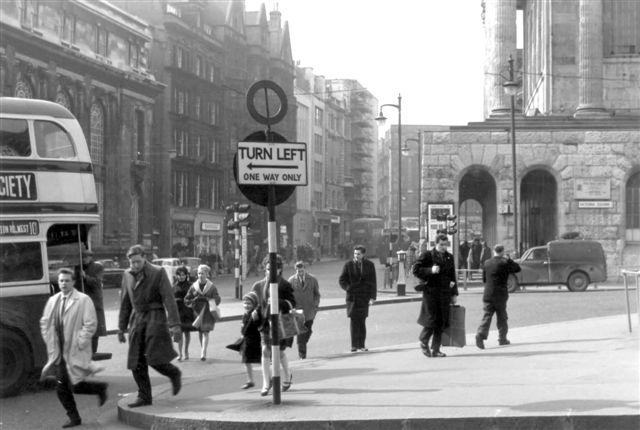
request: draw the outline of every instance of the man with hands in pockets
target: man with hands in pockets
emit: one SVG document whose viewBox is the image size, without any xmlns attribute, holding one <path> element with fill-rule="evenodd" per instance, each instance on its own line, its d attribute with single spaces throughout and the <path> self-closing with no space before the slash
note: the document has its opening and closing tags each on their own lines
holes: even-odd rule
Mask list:
<svg viewBox="0 0 640 430">
<path fill-rule="evenodd" d="M 423 354 L 428 357 L 444 357 L 447 355 L 440 351 L 442 334 L 443 330 L 448 326 L 449 322 L 450 305 L 456 303 L 458 294 L 456 272 L 453 255 L 446 250 L 449 245 L 447 234 L 438 234 L 434 248 L 421 254 L 413 267 L 412 272 L 422 282 L 414 288 L 423 293 L 422 306 L 418 321 L 423 327 L 419 337 Z M 431 350 L 428 343 L 432 337 Z"/>
</svg>

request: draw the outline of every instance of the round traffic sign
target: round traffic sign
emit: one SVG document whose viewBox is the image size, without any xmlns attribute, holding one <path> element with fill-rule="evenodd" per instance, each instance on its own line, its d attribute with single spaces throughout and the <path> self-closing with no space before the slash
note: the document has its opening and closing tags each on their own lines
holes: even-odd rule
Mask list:
<svg viewBox="0 0 640 430">
<path fill-rule="evenodd" d="M 272 81 L 266 80 L 262 80 L 255 83 L 249 88 L 246 101 L 249 113 L 253 119 L 262 124 L 269 125 L 275 124 L 281 121 L 286 115 L 288 107 L 286 94 L 282 88 Z M 255 97 L 258 91 L 264 90 L 266 116 L 258 112 L 255 102 Z M 269 96 L 269 90 L 273 91 L 277 97 L 280 105 L 278 110 L 273 116 L 270 111 Z"/>
<path fill-rule="evenodd" d="M 286 201 L 292 195 L 296 188 L 296 185 L 242 185 L 238 184 L 238 179 L 237 152 L 234 157 L 233 166 L 233 171 L 234 177 L 242 194 L 249 200 L 254 203 L 265 207 L 269 205 L 268 198 L 271 186 L 275 191 L 275 201 L 272 203 L 276 206 Z M 251 134 L 244 139 L 245 141 L 264 142 L 286 143 L 288 141 L 281 135 L 272 131 L 270 140 L 267 139 L 267 132 L 259 131 Z"/>
</svg>

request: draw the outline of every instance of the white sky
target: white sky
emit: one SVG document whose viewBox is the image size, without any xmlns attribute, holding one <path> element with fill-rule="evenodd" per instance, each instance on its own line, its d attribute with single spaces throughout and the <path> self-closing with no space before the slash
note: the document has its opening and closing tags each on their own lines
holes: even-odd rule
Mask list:
<svg viewBox="0 0 640 430">
<path fill-rule="evenodd" d="M 484 36 L 481 18 L 481 0 L 316 0 L 246 0 L 246 10 L 259 10 L 260 4 L 264 3 L 268 14 L 276 3 L 284 21 L 288 21 L 294 61 L 300 61 L 300 66 L 313 68 L 315 74 L 331 78 L 355 79 L 368 88 L 381 104 L 397 104 L 398 93 L 402 94 L 402 124 L 455 125 L 482 120 Z M 390 124 L 397 124 L 397 109 L 385 108 L 384 113 Z"/>
</svg>

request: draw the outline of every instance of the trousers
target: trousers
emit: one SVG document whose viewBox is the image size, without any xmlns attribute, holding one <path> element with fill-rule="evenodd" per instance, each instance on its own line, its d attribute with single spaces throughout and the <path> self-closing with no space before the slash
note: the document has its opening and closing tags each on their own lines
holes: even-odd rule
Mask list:
<svg viewBox="0 0 640 430">
<path fill-rule="evenodd" d="M 365 348 L 366 334 L 366 317 L 350 317 L 350 324 L 351 346 L 353 348 Z"/>
<path fill-rule="evenodd" d="M 497 319 L 497 325 L 499 337 L 499 340 L 506 340 L 508 331 L 508 316 L 506 308 L 507 306 L 507 299 L 503 300 L 483 301 L 483 317 L 476 333 L 483 339 L 487 339 L 493 315 L 495 312 Z"/>
<path fill-rule="evenodd" d="M 152 402 L 152 390 L 148 370 L 149 366 L 146 361 L 146 357 L 142 354 L 138 362 L 138 365 L 132 372 L 135 381 L 138 387 L 138 398 L 149 403 Z M 151 365 L 152 368 L 162 375 L 172 379 L 178 375 L 180 371 L 177 367 L 170 363 L 163 363 L 165 364 Z"/>
<path fill-rule="evenodd" d="M 80 417 L 73 394 L 85 394 L 96 395 L 105 390 L 107 386 L 105 382 L 86 381 L 82 381 L 74 385 L 71 384 L 64 359 L 63 358 L 58 366 L 56 375 L 57 379 L 56 391 L 58 398 L 65 410 L 69 419 L 74 420 L 80 419 Z"/>
</svg>

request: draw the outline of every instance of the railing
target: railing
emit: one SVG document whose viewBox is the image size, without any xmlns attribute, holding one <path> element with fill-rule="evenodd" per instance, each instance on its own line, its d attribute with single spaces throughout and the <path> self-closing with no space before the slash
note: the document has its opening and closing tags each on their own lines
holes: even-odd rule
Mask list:
<svg viewBox="0 0 640 430">
<path fill-rule="evenodd" d="M 463 290 L 467 290 L 467 282 L 473 282 L 477 283 L 478 282 L 482 283 L 482 269 L 457 269 L 458 286 L 462 281 Z"/>
<path fill-rule="evenodd" d="M 629 292 L 628 279 L 629 276 L 635 276 L 636 302 L 636 312 L 638 313 L 639 325 L 640 323 L 640 271 L 634 271 L 622 270 L 622 274 L 624 279 L 624 283 L 626 299 L 626 303 L 628 322 L 629 332 L 632 332 L 631 311 L 629 296 Z"/>
</svg>

